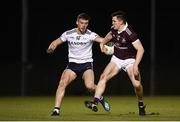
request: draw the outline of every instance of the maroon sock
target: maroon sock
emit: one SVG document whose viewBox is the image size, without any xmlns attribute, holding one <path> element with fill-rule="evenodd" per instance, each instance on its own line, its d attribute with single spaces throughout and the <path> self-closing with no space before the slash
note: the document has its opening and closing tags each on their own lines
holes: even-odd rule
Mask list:
<svg viewBox="0 0 180 122">
<path fill-rule="evenodd" d="M 94 101 L 93 102 L 97 105 L 100 100 L 99 98 L 94 97 Z"/>
</svg>

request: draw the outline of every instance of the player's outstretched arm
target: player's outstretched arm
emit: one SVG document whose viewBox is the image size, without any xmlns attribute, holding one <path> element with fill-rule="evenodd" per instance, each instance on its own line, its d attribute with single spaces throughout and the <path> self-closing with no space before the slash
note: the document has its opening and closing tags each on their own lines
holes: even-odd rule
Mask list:
<svg viewBox="0 0 180 122">
<path fill-rule="evenodd" d="M 101 42 L 104 44 L 108 43 L 112 38 L 112 33 L 110 31 L 109 34 L 108 32 L 106 36 L 105 36 L 103 41 Z"/>
<path fill-rule="evenodd" d="M 64 42 L 59 38 L 58 38 L 52 42 L 51 43 L 46 51 L 49 55 L 50 54 L 54 52 L 54 51 L 57 47 L 58 46 Z"/>
<path fill-rule="evenodd" d="M 102 52 L 104 53 L 108 50 L 105 48 L 105 44 L 107 44 L 112 38 L 111 32 L 109 32 L 109 34 L 108 32 L 106 36 L 105 36 L 100 44 L 101 53 Z"/>
</svg>

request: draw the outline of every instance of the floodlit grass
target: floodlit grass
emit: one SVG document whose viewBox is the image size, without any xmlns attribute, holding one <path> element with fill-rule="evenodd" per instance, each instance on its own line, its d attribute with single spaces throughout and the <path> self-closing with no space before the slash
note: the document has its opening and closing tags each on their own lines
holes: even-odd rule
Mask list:
<svg viewBox="0 0 180 122">
<path fill-rule="evenodd" d="M 71 120 L 91 121 L 95 120 L 96 121 L 153 121 L 180 121 L 180 96 L 157 96 L 153 97 L 145 96 L 144 101 L 147 106 L 146 108 L 147 114 L 146 116 L 139 116 L 138 113 L 136 97 L 134 96 L 106 96 L 106 98 L 109 102 L 111 106 L 111 110 L 109 113 L 104 111 L 101 105 L 98 106 L 99 110 L 98 112 L 94 112 L 84 107 L 84 100 L 91 100 L 92 98 L 88 96 L 65 96 L 63 100 L 61 111 L 61 115 L 56 117 L 50 116 L 52 109 L 54 105 L 54 97 L 50 96 L 45 96 L 39 97 L 35 97 L 0 97 L 0 120 L 9 121 L 38 121 L 73 121 Z"/>
</svg>

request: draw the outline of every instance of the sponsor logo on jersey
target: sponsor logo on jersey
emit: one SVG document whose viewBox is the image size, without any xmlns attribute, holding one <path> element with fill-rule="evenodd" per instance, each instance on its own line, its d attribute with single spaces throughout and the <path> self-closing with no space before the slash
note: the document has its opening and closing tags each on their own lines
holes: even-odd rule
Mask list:
<svg viewBox="0 0 180 122">
<path fill-rule="evenodd" d="M 77 42 L 71 41 L 67 43 L 70 43 L 68 44 L 75 45 L 86 45 L 87 42 Z"/>
</svg>

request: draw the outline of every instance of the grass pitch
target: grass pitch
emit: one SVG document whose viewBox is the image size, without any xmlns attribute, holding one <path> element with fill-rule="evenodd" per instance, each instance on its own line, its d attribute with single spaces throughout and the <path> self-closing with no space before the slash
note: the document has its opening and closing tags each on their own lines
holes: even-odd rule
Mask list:
<svg viewBox="0 0 180 122">
<path fill-rule="evenodd" d="M 57 121 L 180 121 L 180 96 L 156 96 L 152 97 L 146 96 L 144 97 L 144 101 L 147 106 L 146 108 L 147 116 L 139 116 L 138 113 L 136 97 L 134 96 L 105 96 L 111 106 L 111 112 L 105 112 L 100 103 L 98 107 L 99 108 L 98 112 L 94 112 L 84 107 L 84 100 L 90 100 L 93 98 L 89 96 L 65 96 L 62 103 L 61 114 L 60 116 L 50 116 L 52 109 L 54 105 L 54 96 L 37 96 L 35 97 L 0 97 L 0 121 Z"/>
</svg>

